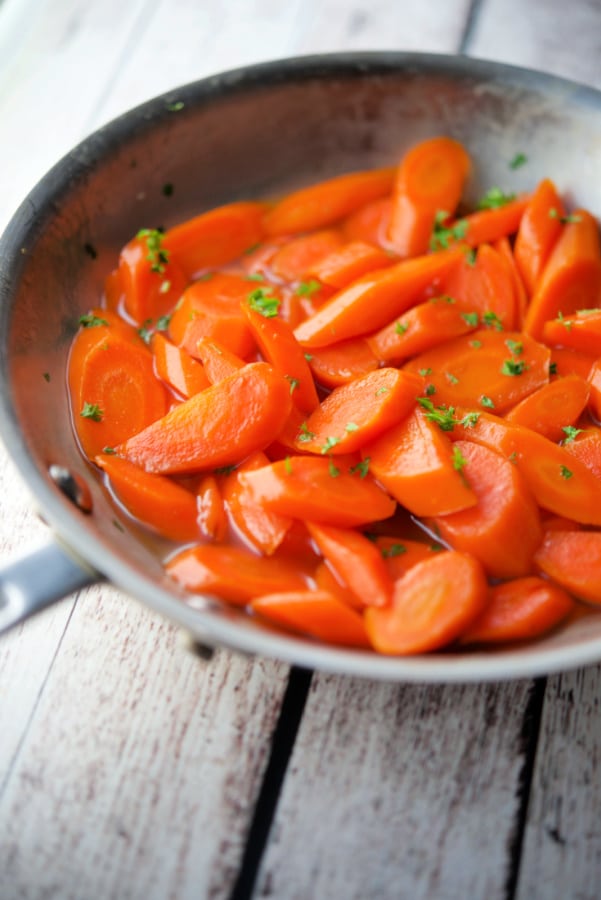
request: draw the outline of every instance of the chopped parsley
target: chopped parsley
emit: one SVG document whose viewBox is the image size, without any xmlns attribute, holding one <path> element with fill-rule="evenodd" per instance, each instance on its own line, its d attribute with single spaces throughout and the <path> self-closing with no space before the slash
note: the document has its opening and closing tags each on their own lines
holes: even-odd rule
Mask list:
<svg viewBox="0 0 601 900">
<path fill-rule="evenodd" d="M 339 444 L 341 439 L 333 436 L 328 436 L 325 443 L 321 446 L 320 451 L 322 455 L 328 453 L 335 445 Z"/>
<path fill-rule="evenodd" d="M 170 321 L 172 316 L 168 314 L 160 317 L 157 319 L 156 328 L 157 331 L 166 331 L 169 327 Z"/>
<path fill-rule="evenodd" d="M 112 455 L 116 454 L 116 452 L 114 448 L 110 446 L 107 446 L 103 447 L 102 452 L 107 455 Z"/>
<path fill-rule="evenodd" d="M 399 542 L 391 544 L 390 547 L 381 547 L 381 554 L 383 558 L 393 558 L 401 555 L 407 552 L 407 549 L 405 545 Z"/>
<path fill-rule="evenodd" d="M 214 475 L 228 475 L 236 470 L 236 465 L 226 465 L 221 467 L 214 469 Z"/>
<path fill-rule="evenodd" d="M 498 331 L 502 331 L 504 326 L 496 313 L 492 311 L 487 311 L 482 315 L 482 320 L 486 327 L 491 327 Z"/>
<path fill-rule="evenodd" d="M 560 471 L 561 477 L 562 477 L 567 480 L 573 477 L 573 472 L 564 465 L 560 465 Z"/>
<path fill-rule="evenodd" d="M 157 229 L 141 229 L 137 234 L 137 238 L 145 240 L 147 251 L 146 259 L 150 262 L 151 271 L 158 273 L 163 273 L 169 260 L 169 251 L 162 246 L 163 234 L 161 230 Z"/>
<path fill-rule="evenodd" d="M 571 331 L 572 325 L 573 324 L 570 320 L 566 319 L 560 310 L 557 316 L 557 320 L 565 327 L 567 331 Z"/>
<path fill-rule="evenodd" d="M 557 362 L 551 362 L 549 365 L 549 375 L 556 375 L 557 373 Z"/>
<path fill-rule="evenodd" d="M 502 207 L 515 199 L 516 195 L 514 194 L 507 194 L 498 187 L 495 186 L 490 188 L 477 204 L 477 208 L 480 210 L 495 209 Z"/>
<path fill-rule="evenodd" d="M 561 224 L 576 223 L 581 221 L 581 217 L 577 215 L 566 215 L 562 216 L 556 208 L 551 208 L 549 211 L 549 215 L 551 218 L 558 219 Z"/>
<path fill-rule="evenodd" d="M 300 282 L 295 291 L 296 295 L 310 297 L 321 289 L 322 286 L 320 282 L 312 278 L 309 282 Z"/>
<path fill-rule="evenodd" d="M 246 276 L 246 279 L 250 281 L 259 282 L 263 282 L 265 279 L 263 274 L 259 272 L 255 272 L 257 273 L 251 273 Z"/>
<path fill-rule="evenodd" d="M 316 435 L 308 429 L 306 422 L 303 422 L 300 427 L 299 432 L 297 439 L 300 443 L 305 443 L 314 440 Z"/>
<path fill-rule="evenodd" d="M 563 426 L 562 429 L 566 436 L 561 442 L 564 445 L 568 444 L 573 442 L 577 436 L 579 434 L 583 432 L 583 430 L 572 426 Z"/>
<path fill-rule="evenodd" d="M 51 377 L 49 372 L 44 372 L 43 375 L 43 377 L 46 382 L 50 382 L 51 381 Z"/>
<path fill-rule="evenodd" d="M 85 328 L 92 327 L 108 326 L 108 321 L 91 313 L 83 315 L 79 317 L 79 324 Z"/>
<path fill-rule="evenodd" d="M 389 393 L 389 388 L 382 386 L 375 392 L 375 396 L 378 396 Z"/>
<path fill-rule="evenodd" d="M 350 466 L 349 472 L 352 474 L 359 474 L 360 478 L 365 478 L 369 470 L 370 457 L 365 457 L 362 461 L 351 467 Z"/>
<path fill-rule="evenodd" d="M 267 318 L 277 317 L 281 301 L 277 298 L 269 294 L 269 289 L 263 288 L 258 288 L 248 295 L 248 303 L 250 308 Z"/>
<path fill-rule="evenodd" d="M 300 383 L 299 380 L 288 375 L 284 376 L 286 377 L 290 384 L 290 394 L 291 394 L 297 389 L 298 389 Z"/>
<path fill-rule="evenodd" d="M 395 324 L 395 332 L 400 335 L 404 334 L 407 330 L 409 326 L 408 325 L 408 324 L 397 321 Z"/>
<path fill-rule="evenodd" d="M 459 421 L 455 416 L 455 408 L 443 406 L 435 407 L 431 400 L 427 398 L 418 397 L 417 402 L 425 411 L 424 415 L 430 421 L 436 424 L 444 431 L 452 431 L 456 424 L 466 427 L 473 427 L 477 422 L 479 418 L 479 413 L 468 413 Z"/>
<path fill-rule="evenodd" d="M 292 474 L 292 465 L 291 460 L 289 456 L 286 456 L 284 462 L 284 467 L 287 474 Z"/>
<path fill-rule="evenodd" d="M 459 383 L 459 379 L 456 376 L 449 372 L 445 372 L 445 376 L 447 380 L 451 385 L 455 385 Z"/>
<path fill-rule="evenodd" d="M 356 432 L 359 428 L 359 427 L 356 423 L 352 422 L 348 422 L 345 426 L 345 431 L 350 433 L 352 432 Z"/>
<path fill-rule="evenodd" d="M 455 444 L 453 447 L 452 461 L 453 467 L 456 471 L 461 472 L 467 463 L 467 461 L 463 455 L 459 447 Z"/>
<path fill-rule="evenodd" d="M 433 229 L 430 241 L 430 249 L 434 251 L 442 249 L 449 249 L 450 243 L 462 240 L 467 235 L 468 224 L 467 220 L 461 219 L 447 228 L 444 223 L 449 219 L 449 215 L 446 211 L 438 210 L 435 215 Z"/>
<path fill-rule="evenodd" d="M 433 373 L 431 367 L 426 367 L 428 368 L 421 368 L 418 370 L 420 376 L 425 377 Z"/>
<path fill-rule="evenodd" d="M 84 404 L 80 414 L 81 417 L 90 419 L 97 422 L 101 421 L 103 416 L 103 412 L 98 404 L 92 404 L 88 402 L 84 402 Z"/>
<path fill-rule="evenodd" d="M 479 318 L 478 313 L 474 312 L 461 312 L 461 316 L 465 323 L 471 327 L 477 327 L 479 323 Z"/>
<path fill-rule="evenodd" d="M 491 398 L 486 395 L 482 395 L 480 398 L 480 404 L 484 407 L 493 409 L 495 406 L 494 402 Z"/>
<path fill-rule="evenodd" d="M 175 101 L 167 105 L 167 111 L 172 112 L 178 112 L 185 108 L 185 103 L 182 101 Z"/>
<path fill-rule="evenodd" d="M 162 295 L 168 292 L 171 288 L 171 282 L 168 280 L 164 280 L 161 284 L 159 291 Z"/>
<path fill-rule="evenodd" d="M 426 386 L 425 391 L 426 396 L 431 396 L 436 393 L 436 388 L 434 384 L 431 383 Z"/>
<path fill-rule="evenodd" d="M 520 356 L 523 352 L 523 343 L 519 341 L 515 341 L 511 339 L 508 339 L 504 342 L 510 351 L 514 356 Z"/>
<path fill-rule="evenodd" d="M 313 354 L 306 352 L 308 353 L 304 353 L 304 357 L 307 362 L 310 362 L 313 358 Z"/>
<path fill-rule="evenodd" d="M 478 349 L 482 347 L 482 343 L 479 339 L 474 339 L 469 342 L 470 346 L 475 349 Z"/>
<path fill-rule="evenodd" d="M 465 257 L 466 263 L 471 267 L 475 267 L 477 256 L 477 252 L 475 248 L 469 248 L 466 250 Z"/>
<path fill-rule="evenodd" d="M 329 460 L 328 467 L 329 475 L 334 478 L 340 476 L 340 469 L 336 466 L 331 458 Z"/>
<path fill-rule="evenodd" d="M 521 152 L 517 152 L 508 165 L 511 170 L 515 170 L 523 166 L 528 160 L 527 156 Z"/>
<path fill-rule="evenodd" d="M 501 369 L 501 374 L 509 376 L 519 376 L 527 369 L 526 363 L 522 360 L 508 359 L 503 362 Z"/>
</svg>

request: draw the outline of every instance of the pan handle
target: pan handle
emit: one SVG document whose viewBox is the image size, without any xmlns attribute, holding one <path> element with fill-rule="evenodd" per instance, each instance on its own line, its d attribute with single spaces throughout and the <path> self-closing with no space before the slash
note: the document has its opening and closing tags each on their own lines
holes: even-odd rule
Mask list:
<svg viewBox="0 0 601 900">
<path fill-rule="evenodd" d="M 98 580 L 102 576 L 71 555 L 56 542 L 48 542 L 27 555 L 0 568 L 0 635 L 52 603 Z"/>
</svg>

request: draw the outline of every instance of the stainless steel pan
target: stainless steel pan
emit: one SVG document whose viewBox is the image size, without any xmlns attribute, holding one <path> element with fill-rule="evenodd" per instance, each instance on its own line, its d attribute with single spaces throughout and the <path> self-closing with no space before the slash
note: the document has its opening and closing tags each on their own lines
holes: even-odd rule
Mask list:
<svg viewBox="0 0 601 900">
<path fill-rule="evenodd" d="M 458 681 L 528 676 L 601 660 L 601 616 L 586 617 L 543 641 L 521 648 L 480 654 L 450 653 L 407 659 L 378 657 L 374 654 L 336 649 L 273 631 L 208 597 L 186 597 L 163 573 L 151 541 L 116 513 L 89 465 L 81 458 L 71 432 L 65 384 L 66 354 L 80 314 L 99 301 L 104 277 L 116 260 L 120 247 L 141 227 L 169 226 L 207 207 L 234 199 L 260 197 L 352 169 L 393 163 L 415 141 L 434 134 L 449 134 L 465 142 L 477 163 L 466 199 L 473 200 L 493 184 L 514 191 L 530 188 L 545 174 L 553 177 L 570 202 L 580 202 L 601 214 L 601 94 L 591 89 L 529 71 L 464 58 L 398 53 L 368 53 L 311 57 L 252 66 L 188 85 L 135 109 L 90 136 L 58 164 L 32 191 L 12 220 L 0 243 L 1 434 L 53 534 L 47 546 L 1 572 L 0 628 L 5 629 L 42 606 L 94 580 L 106 578 L 189 631 L 202 643 L 226 645 L 241 651 L 278 657 L 303 666 L 390 680 Z M 528 163 L 514 172 L 508 165 L 518 151 L 527 155 Z M 167 182 L 175 186 L 171 197 L 161 190 Z"/>
</svg>

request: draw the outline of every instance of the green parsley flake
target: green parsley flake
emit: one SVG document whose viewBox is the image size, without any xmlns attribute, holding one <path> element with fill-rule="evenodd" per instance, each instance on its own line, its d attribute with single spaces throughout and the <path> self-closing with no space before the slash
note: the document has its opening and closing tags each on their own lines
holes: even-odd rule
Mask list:
<svg viewBox="0 0 601 900">
<path fill-rule="evenodd" d="M 558 362 L 551 362 L 549 365 L 549 375 L 556 375 L 558 370 L 557 363 Z"/>
<path fill-rule="evenodd" d="M 168 280 L 164 280 L 161 284 L 159 291 L 162 295 L 168 292 L 171 288 L 171 282 Z"/>
<path fill-rule="evenodd" d="M 284 463 L 284 467 L 287 474 L 292 474 L 292 465 L 291 460 L 289 456 L 286 456 Z"/>
<path fill-rule="evenodd" d="M 306 422 L 303 422 L 300 427 L 299 432 L 297 439 L 300 443 L 304 443 L 309 442 L 315 439 L 315 433 L 311 432 L 308 428 Z"/>
<path fill-rule="evenodd" d="M 525 165 L 528 160 L 527 156 L 523 152 L 518 152 L 509 163 L 509 167 L 511 170 L 515 170 Z"/>
<path fill-rule="evenodd" d="M 43 375 L 43 377 L 46 382 L 50 382 L 51 381 L 51 377 L 49 372 L 44 372 Z"/>
<path fill-rule="evenodd" d="M 289 380 L 290 386 L 290 394 L 291 394 L 297 389 L 298 389 L 300 383 L 299 380 L 288 375 L 284 376 Z"/>
<path fill-rule="evenodd" d="M 378 396 L 389 393 L 389 388 L 382 386 L 375 392 L 375 396 Z"/>
<path fill-rule="evenodd" d="M 511 339 L 508 339 L 504 342 L 510 351 L 514 356 L 520 356 L 523 352 L 523 343 L 519 341 L 515 341 Z"/>
<path fill-rule="evenodd" d="M 482 395 L 480 398 L 480 404 L 484 407 L 493 409 L 495 406 L 494 402 L 491 398 L 486 395 Z"/>
<path fill-rule="evenodd" d="M 381 547 L 381 554 L 383 558 L 393 558 L 401 555 L 407 552 L 407 549 L 405 545 L 401 543 L 394 543 L 387 547 Z"/>
<path fill-rule="evenodd" d="M 166 331 L 169 327 L 170 321 L 172 316 L 168 314 L 160 317 L 157 319 L 156 328 L 157 331 Z"/>
<path fill-rule="evenodd" d="M 329 460 L 328 467 L 329 475 L 334 478 L 340 476 L 340 469 L 336 466 L 331 458 Z"/>
<path fill-rule="evenodd" d="M 185 103 L 182 101 L 177 101 L 167 105 L 167 110 L 170 112 L 178 112 L 185 108 Z"/>
<path fill-rule="evenodd" d="M 517 461 L 517 455 L 516 451 L 513 451 L 508 458 L 508 461 L 515 464 Z"/>
<path fill-rule="evenodd" d="M 434 384 L 431 383 L 426 386 L 425 391 L 426 396 L 431 396 L 435 394 L 436 392 L 436 388 Z"/>
<path fill-rule="evenodd" d="M 397 321 L 395 324 L 395 332 L 400 335 L 404 334 L 407 330 L 409 326 L 408 325 L 408 324 Z"/>
<path fill-rule="evenodd" d="M 324 445 L 320 449 L 321 455 L 328 453 L 328 451 L 338 444 L 339 444 L 341 439 L 333 436 L 328 436 Z"/>
<path fill-rule="evenodd" d="M 352 432 L 356 432 L 359 428 L 359 427 L 355 422 L 350 422 L 345 425 L 345 431 L 350 433 Z"/>
<path fill-rule="evenodd" d="M 525 362 L 512 359 L 504 361 L 501 368 L 501 374 L 509 376 L 519 376 L 525 371 L 527 367 Z"/>
<path fill-rule="evenodd" d="M 475 248 L 467 248 L 465 255 L 465 261 L 470 267 L 474 267 L 476 263 L 477 257 L 477 252 Z"/>
<path fill-rule="evenodd" d="M 420 376 L 425 377 L 432 374 L 432 370 L 430 366 L 426 368 L 420 368 L 418 371 Z"/>
<path fill-rule="evenodd" d="M 561 477 L 562 477 L 567 480 L 573 477 L 573 472 L 564 465 L 560 465 L 560 471 Z"/>
<path fill-rule="evenodd" d="M 495 186 L 490 188 L 477 204 L 477 208 L 480 210 L 495 209 L 502 207 L 515 199 L 516 195 L 514 194 L 507 194 L 498 187 Z"/>
<path fill-rule="evenodd" d="M 561 216 L 556 208 L 551 208 L 549 211 L 549 215 L 551 218 L 558 219 L 562 225 L 563 224 L 576 223 L 581 221 L 581 217 L 577 215 L 569 215 Z"/>
<path fill-rule="evenodd" d="M 449 372 L 445 372 L 445 376 L 447 380 L 451 385 L 455 385 L 459 383 L 459 379 L 456 376 Z"/>
<path fill-rule="evenodd" d="M 475 349 L 478 349 L 482 347 L 482 343 L 479 339 L 474 339 L 469 342 L 470 346 Z"/>
<path fill-rule="evenodd" d="M 296 295 L 310 297 L 321 289 L 322 285 L 319 281 L 313 279 L 307 282 L 300 282 L 295 291 Z"/>
<path fill-rule="evenodd" d="M 80 414 L 81 417 L 90 419 L 97 422 L 101 421 L 103 416 L 103 412 L 100 407 L 96 404 L 92 404 L 88 402 L 84 402 L 84 404 Z"/>
<path fill-rule="evenodd" d="M 486 327 L 491 327 L 498 331 L 503 331 L 503 325 L 497 314 L 492 311 L 487 311 L 482 315 L 482 320 Z"/>
<path fill-rule="evenodd" d="M 451 242 L 459 241 L 466 237 L 468 226 L 468 222 L 464 219 L 459 220 L 449 227 L 444 226 L 450 215 L 445 211 L 436 211 L 432 234 L 430 240 L 430 249 L 434 251 L 442 249 L 448 249 Z"/>
<path fill-rule="evenodd" d="M 142 229 L 136 234 L 137 238 L 145 241 L 147 249 L 147 254 L 146 258 L 150 263 L 151 272 L 159 273 L 163 273 L 169 260 L 169 251 L 162 246 L 163 234 L 161 230 L 157 229 Z"/>
<path fill-rule="evenodd" d="M 360 478 L 365 478 L 368 473 L 369 469 L 370 457 L 365 457 L 362 461 L 351 467 L 350 466 L 349 472 L 352 474 L 359 474 Z"/>
<path fill-rule="evenodd" d="M 573 323 L 564 317 L 563 312 L 559 311 L 557 316 L 557 320 L 565 327 L 568 332 L 571 331 Z"/>
<path fill-rule="evenodd" d="M 236 465 L 226 465 L 221 467 L 214 469 L 214 475 L 228 475 L 236 470 Z"/>
<path fill-rule="evenodd" d="M 304 353 L 304 357 L 307 362 L 310 362 L 313 358 L 313 354 L 309 353 Z"/>
<path fill-rule="evenodd" d="M 568 444 L 573 442 L 578 435 L 583 432 L 583 430 L 572 426 L 563 426 L 562 429 L 566 436 L 561 442 L 564 445 Z"/>
<path fill-rule="evenodd" d="M 258 288 L 248 295 L 248 303 L 250 308 L 267 318 L 277 317 L 281 301 L 277 298 L 272 296 L 268 293 L 269 288 Z"/>
<path fill-rule="evenodd" d="M 461 472 L 467 463 L 467 461 L 463 455 L 460 449 L 456 444 L 453 447 L 452 461 L 453 467 L 456 471 Z"/>
<path fill-rule="evenodd" d="M 110 446 L 107 446 L 103 447 L 102 452 L 107 455 L 112 455 L 116 454 L 116 452 L 114 448 Z"/>
<path fill-rule="evenodd" d="M 478 313 L 474 312 L 462 312 L 460 315 L 467 325 L 471 327 L 477 327 L 479 323 L 479 318 Z"/>
<path fill-rule="evenodd" d="M 250 281 L 257 282 L 262 282 L 265 280 L 264 275 L 258 272 L 254 273 L 251 273 L 246 276 L 246 279 Z"/>
<path fill-rule="evenodd" d="M 80 316 L 78 321 L 81 326 L 85 328 L 93 327 L 108 326 L 109 324 L 107 320 L 90 313 Z"/>
</svg>

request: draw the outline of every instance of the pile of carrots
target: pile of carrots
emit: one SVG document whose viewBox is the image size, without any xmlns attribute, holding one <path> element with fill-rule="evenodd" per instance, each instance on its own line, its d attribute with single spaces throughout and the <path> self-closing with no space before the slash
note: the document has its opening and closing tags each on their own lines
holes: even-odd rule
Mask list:
<svg viewBox="0 0 601 900">
<path fill-rule="evenodd" d="M 461 200 L 474 163 L 461 143 L 438 136 L 412 147 L 394 168 L 341 175 L 270 202 L 238 202 L 215 208 L 166 231 L 144 228 L 123 249 L 98 307 L 83 316 L 69 356 L 68 379 L 73 423 L 83 454 L 102 472 L 113 498 L 129 515 L 170 542 L 164 568 L 186 591 L 212 594 L 280 627 L 333 644 L 404 654 L 534 639 L 576 614 L 583 602 L 601 605 L 601 255 L 597 222 L 585 209 L 568 210 L 548 178 L 520 197 L 492 185 L 473 210 L 464 211 Z"/>
</svg>

